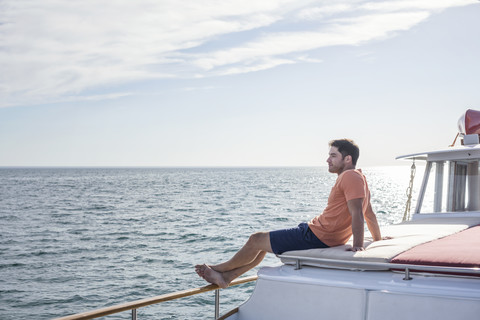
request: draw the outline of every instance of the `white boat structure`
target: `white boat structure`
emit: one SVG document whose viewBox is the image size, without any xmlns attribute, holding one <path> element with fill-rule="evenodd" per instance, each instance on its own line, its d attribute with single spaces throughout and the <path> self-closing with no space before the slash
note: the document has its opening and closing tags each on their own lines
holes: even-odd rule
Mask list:
<svg viewBox="0 0 480 320">
<path fill-rule="evenodd" d="M 286 252 L 278 257 L 284 264 L 274 267 L 260 268 L 256 285 L 250 298 L 236 309 L 221 317 L 216 313 L 215 319 L 243 320 L 248 319 L 286 319 L 397 320 L 412 319 L 432 320 L 455 319 L 480 319 L 480 174 L 480 112 L 469 109 L 461 119 L 461 144 L 447 149 L 401 156 L 397 159 L 409 159 L 415 162 L 426 161 L 424 176 L 412 218 L 399 224 L 381 227 L 382 235 L 389 239 L 365 243 L 366 250 L 358 252 L 347 251 L 350 244 L 339 247 Z M 136 308 L 166 300 L 161 296 L 110 308 L 109 314 L 123 306 L 122 311 Z M 90 312 L 90 317 L 81 317 L 82 314 L 65 317 L 61 319 L 92 319 L 102 310 Z M 188 295 L 216 289 L 215 285 L 192 290 L 200 291 Z M 256 279 L 256 276 L 239 280 L 236 284 Z M 136 312 L 132 311 L 132 318 L 136 320 Z"/>
</svg>

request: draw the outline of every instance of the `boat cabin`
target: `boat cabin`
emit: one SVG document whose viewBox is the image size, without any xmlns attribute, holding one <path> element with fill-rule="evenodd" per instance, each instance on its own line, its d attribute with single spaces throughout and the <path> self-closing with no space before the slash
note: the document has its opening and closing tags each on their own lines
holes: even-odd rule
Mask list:
<svg viewBox="0 0 480 320">
<path fill-rule="evenodd" d="M 421 188 L 419 193 L 414 214 L 433 213 L 456 213 L 474 211 L 480 210 L 480 180 L 479 173 L 480 145 L 474 145 L 456 147 L 441 151 L 408 155 L 396 158 L 399 159 L 426 160 L 425 172 Z"/>
<path fill-rule="evenodd" d="M 478 211 L 480 210 L 480 179 L 479 175 L 480 157 L 480 111 L 468 109 L 458 122 L 458 126 L 459 132 L 452 146 L 448 149 L 444 150 L 413 154 L 397 157 L 399 159 L 425 160 L 426 164 L 424 176 L 420 192 L 418 196 L 415 214 L 428 213 L 456 213 Z M 461 145 L 456 147 L 453 146 L 460 135 L 461 139 Z"/>
</svg>

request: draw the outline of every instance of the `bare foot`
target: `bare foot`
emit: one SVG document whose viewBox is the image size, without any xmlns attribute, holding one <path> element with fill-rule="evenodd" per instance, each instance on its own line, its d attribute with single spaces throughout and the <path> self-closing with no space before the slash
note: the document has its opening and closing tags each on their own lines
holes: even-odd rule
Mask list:
<svg viewBox="0 0 480 320">
<path fill-rule="evenodd" d="M 205 264 L 201 265 L 196 265 L 195 268 L 196 273 L 201 277 L 204 278 L 205 269 L 207 268 L 207 265 Z"/>
<path fill-rule="evenodd" d="M 207 265 L 203 265 L 200 272 L 203 272 L 203 276 L 202 276 L 207 282 L 218 285 L 220 288 L 224 288 L 228 287 L 229 283 L 226 282 L 223 276 L 220 272 L 214 270 L 210 267 Z"/>
</svg>

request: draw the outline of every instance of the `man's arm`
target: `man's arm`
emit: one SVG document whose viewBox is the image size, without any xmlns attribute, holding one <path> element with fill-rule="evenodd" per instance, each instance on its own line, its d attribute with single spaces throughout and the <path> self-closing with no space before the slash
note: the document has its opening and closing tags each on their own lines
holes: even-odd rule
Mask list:
<svg viewBox="0 0 480 320">
<path fill-rule="evenodd" d="M 369 203 L 365 216 L 366 222 L 369 230 L 372 236 L 374 241 L 378 241 L 383 239 L 382 238 L 379 226 L 377 221 L 376 216 L 372 209 L 371 204 Z"/>
<path fill-rule="evenodd" d="M 364 219 L 362 209 L 363 198 L 359 198 L 357 199 L 347 200 L 347 205 L 350 213 L 352 217 L 352 224 L 353 242 L 353 246 L 352 251 L 363 251 L 364 249 L 363 245 L 364 241 Z"/>
</svg>

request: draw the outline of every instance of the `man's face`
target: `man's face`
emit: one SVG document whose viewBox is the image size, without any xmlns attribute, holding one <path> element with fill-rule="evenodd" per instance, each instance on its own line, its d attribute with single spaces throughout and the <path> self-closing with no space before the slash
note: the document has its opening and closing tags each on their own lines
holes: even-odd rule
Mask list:
<svg viewBox="0 0 480 320">
<path fill-rule="evenodd" d="M 329 156 L 327 160 L 329 172 L 332 173 L 336 173 L 338 174 L 344 171 L 345 166 L 345 162 L 343 157 L 341 153 L 339 152 L 337 147 L 332 146 L 329 152 Z"/>
</svg>

